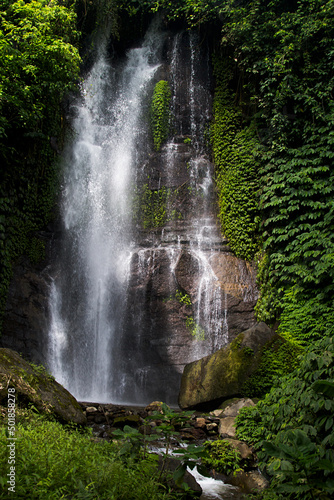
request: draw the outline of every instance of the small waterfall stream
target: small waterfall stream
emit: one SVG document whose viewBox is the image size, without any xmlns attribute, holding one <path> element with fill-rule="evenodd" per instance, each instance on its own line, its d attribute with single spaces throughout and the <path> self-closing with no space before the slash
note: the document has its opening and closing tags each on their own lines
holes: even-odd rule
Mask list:
<svg viewBox="0 0 334 500">
<path fill-rule="evenodd" d="M 213 265 L 226 247 L 217 225 L 214 200 L 213 169 L 206 144 L 211 111 L 209 56 L 207 48 L 196 33 L 169 33 L 161 31 L 156 21 L 149 29 L 141 45 L 128 51 L 126 60 L 114 62 L 109 59 L 106 40 L 100 47 L 96 61 L 82 86 L 81 96 L 72 106 L 74 137 L 64 156 L 64 176 L 61 209 L 63 228 L 50 296 L 51 323 L 49 333 L 49 366 L 54 376 L 80 400 L 120 403 L 146 403 L 156 398 L 171 404 L 176 404 L 179 380 L 185 364 L 213 352 L 228 342 L 229 330 L 227 297 Z M 168 79 L 172 92 L 170 137 L 160 152 L 154 152 L 149 127 L 149 106 L 154 84 L 161 79 Z M 165 222 L 157 227 L 144 228 L 133 219 L 133 201 L 142 188 L 157 196 L 164 192 Z"/>
</svg>

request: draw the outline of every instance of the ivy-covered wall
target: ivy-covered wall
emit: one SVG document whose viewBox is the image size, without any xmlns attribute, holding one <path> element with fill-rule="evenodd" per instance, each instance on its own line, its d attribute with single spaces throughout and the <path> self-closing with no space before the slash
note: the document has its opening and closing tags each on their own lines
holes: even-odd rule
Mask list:
<svg viewBox="0 0 334 500">
<path fill-rule="evenodd" d="M 218 192 L 219 214 L 223 232 L 229 240 L 230 247 L 238 257 L 251 260 L 259 249 L 258 235 L 259 221 L 259 210 L 258 191 L 259 187 L 258 160 L 256 155 L 258 142 L 254 130 L 251 125 L 243 125 L 241 110 L 235 101 L 236 92 L 231 90 L 230 85 L 233 78 L 233 65 L 228 57 L 216 54 L 214 58 L 214 74 L 216 83 L 213 109 L 214 117 L 211 131 L 212 135 L 212 141 L 213 157 L 216 169 L 216 181 Z"/>
<path fill-rule="evenodd" d="M 242 3 L 235 8 L 225 4 L 222 44 L 233 49 L 233 57 L 243 77 L 244 85 L 252 103 L 257 131 L 260 141 L 261 164 L 260 175 L 260 204 L 262 211 L 261 234 L 265 257 L 260 266 L 259 281 L 261 289 L 261 297 L 257 307 L 258 318 L 270 322 L 281 320 L 279 331 L 284 335 L 292 335 L 303 344 L 333 333 L 333 269 L 334 227 L 333 199 L 334 117 L 333 112 L 334 54 L 332 48 L 334 29 L 333 3 L 329 1 L 316 2 L 304 0 L 289 2 L 274 0 L 269 7 L 262 1 L 252 2 L 247 6 Z"/>
</svg>

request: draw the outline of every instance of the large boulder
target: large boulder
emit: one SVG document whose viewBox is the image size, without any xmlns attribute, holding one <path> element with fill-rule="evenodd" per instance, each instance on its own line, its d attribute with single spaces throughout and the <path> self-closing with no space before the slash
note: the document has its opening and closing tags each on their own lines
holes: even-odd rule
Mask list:
<svg viewBox="0 0 334 500">
<path fill-rule="evenodd" d="M 238 335 L 232 343 L 210 355 L 186 365 L 182 377 L 178 402 L 182 409 L 193 409 L 212 410 L 228 398 L 241 395 L 243 386 L 246 381 L 255 371 L 259 365 L 263 348 L 266 344 L 277 336 L 265 323 L 258 323 L 251 328 Z"/>
<path fill-rule="evenodd" d="M 36 407 L 40 412 L 52 414 L 59 420 L 63 422 L 71 422 L 82 425 L 86 423 L 86 417 L 80 405 L 72 395 L 49 375 L 43 367 L 34 365 L 27 362 L 16 352 L 10 349 L 2 348 L 0 351 L 0 405 L 7 406 L 8 396 L 8 388 L 14 388 L 17 407 L 27 407 L 30 403 Z"/>
</svg>

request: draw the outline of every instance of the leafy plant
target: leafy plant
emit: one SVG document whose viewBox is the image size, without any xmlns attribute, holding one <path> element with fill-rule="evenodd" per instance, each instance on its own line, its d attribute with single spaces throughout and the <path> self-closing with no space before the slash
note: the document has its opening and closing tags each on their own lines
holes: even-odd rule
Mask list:
<svg viewBox="0 0 334 500">
<path fill-rule="evenodd" d="M 181 465 L 176 469 L 173 475 L 173 478 L 177 484 L 185 486 L 182 482 L 184 475 L 188 468 L 192 470 L 197 467 L 198 472 L 204 476 L 209 476 L 207 468 L 199 463 L 199 460 L 204 461 L 208 454 L 208 452 L 205 446 L 193 444 L 189 444 L 184 448 L 180 448 L 173 450 L 172 454 L 173 458 L 175 458 L 181 461 Z"/>
<path fill-rule="evenodd" d="M 180 290 L 177 290 L 175 296 L 176 299 L 182 304 L 184 304 L 191 307 L 192 305 L 191 297 L 186 293 L 184 293 Z"/>
<path fill-rule="evenodd" d="M 334 493 L 334 481 L 329 476 L 334 470 L 334 466 L 333 462 L 327 459 L 321 459 L 321 449 L 308 437 L 306 433 L 299 429 L 287 431 L 284 437 L 286 441 L 278 446 L 271 442 L 263 442 L 263 450 L 270 456 L 276 458 L 268 466 L 268 472 L 277 477 L 279 483 L 275 489 L 278 493 L 298 496 L 304 499 L 310 499 L 315 500 L 319 498 L 325 498 Z M 322 478 L 319 482 L 319 474 Z"/>
<path fill-rule="evenodd" d="M 208 451 L 207 455 L 203 456 L 202 463 L 207 467 L 221 473 L 228 475 L 242 470 L 240 466 L 242 461 L 240 453 L 227 441 L 223 440 L 216 440 L 214 441 L 206 441 L 204 444 L 204 448 Z"/>
<path fill-rule="evenodd" d="M 29 2 L 17 1 L 3 1 L 0 8 L 0 160 L 1 165 L 0 188 L 0 257 L 1 261 L 0 276 L 0 317 L 3 311 L 12 270 L 12 264 L 21 254 L 27 254 L 34 263 L 44 258 L 44 240 L 35 234 L 49 222 L 57 191 L 59 166 L 56 161 L 56 155 L 61 147 L 65 131 L 62 103 L 65 94 L 76 88 L 81 60 L 77 46 L 79 37 L 76 28 L 76 16 L 73 5 L 55 0 L 33 0 Z"/>
<path fill-rule="evenodd" d="M 254 445 L 257 450 L 261 468 L 276 476 L 271 485 L 275 491 L 295 492 L 293 498 L 329 498 L 333 491 L 334 485 L 331 476 L 333 472 L 334 421 L 334 339 L 326 337 L 308 349 L 299 362 L 299 367 L 286 377 L 277 379 L 270 393 L 254 407 L 241 409 L 236 419 L 236 436 Z"/>
<path fill-rule="evenodd" d="M 273 322 L 283 314 L 284 332 L 297 336 L 306 344 L 325 333 L 332 335 L 330 311 L 333 300 L 333 212 L 332 208 L 333 188 L 333 173 L 331 162 L 334 154 L 333 147 L 333 57 L 331 42 L 334 32 L 334 16 L 331 1 L 316 2 L 299 0 L 290 3 L 274 0 L 269 7 L 262 1 L 250 1 L 247 5 L 226 3 L 222 7 L 224 19 L 222 42 L 225 50 L 232 55 L 236 77 L 242 82 L 237 93 L 248 106 L 243 109 L 254 117 L 261 155 L 260 167 L 260 203 L 264 220 L 261 227 L 263 245 L 265 252 L 261 278 L 261 296 L 257 306 L 258 319 Z M 319 322 L 318 332 L 314 322 Z"/>
<path fill-rule="evenodd" d="M 161 486 L 158 479 L 159 475 L 156 461 L 149 456 L 144 459 L 139 456 L 135 462 L 130 459 L 126 461 L 119 459 L 118 446 L 104 441 L 95 442 L 90 433 L 83 433 L 74 429 L 66 430 L 58 423 L 35 419 L 17 425 L 16 434 L 18 438 L 16 442 L 16 475 L 15 498 L 20 499 L 30 498 L 55 500 L 63 497 L 108 500 L 112 498 L 161 499 L 173 498 Z M 7 439 L 4 425 L 0 429 L 0 478 L 6 482 L 8 470 Z M 0 488 L 0 498 L 8 498 L 7 488 Z"/>
<path fill-rule="evenodd" d="M 229 88 L 229 84 L 233 74 L 231 66 L 227 62 L 224 54 L 224 58 L 214 57 L 214 71 L 216 79 L 216 85 L 213 109 L 214 113 L 214 120 L 211 129 L 213 154 L 216 171 L 216 180 L 218 191 L 219 214 L 223 232 L 229 240 L 230 245 L 235 254 L 239 257 L 251 260 L 258 250 L 257 234 L 259 215 L 257 195 L 258 185 L 258 162 L 256 156 L 257 143 L 254 132 L 251 127 L 243 127 L 240 108 L 234 104 Z"/>
<path fill-rule="evenodd" d="M 291 372 L 298 367 L 299 361 L 299 357 L 303 352 L 303 348 L 290 338 L 285 340 L 280 339 L 276 339 L 268 344 L 261 352 L 261 358 L 259 366 L 251 376 L 245 382 L 243 386 L 243 395 L 251 398 L 258 397 L 264 397 L 267 392 L 269 392 L 274 383 L 275 378 L 284 376 Z M 253 355 L 250 351 L 248 355 Z M 243 351 L 245 352 L 246 348 L 243 348 Z"/>
</svg>

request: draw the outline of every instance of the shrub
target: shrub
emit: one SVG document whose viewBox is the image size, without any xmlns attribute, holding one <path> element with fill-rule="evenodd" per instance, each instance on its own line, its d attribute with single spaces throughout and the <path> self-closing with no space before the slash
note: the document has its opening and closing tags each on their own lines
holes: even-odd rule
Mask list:
<svg viewBox="0 0 334 500">
<path fill-rule="evenodd" d="M 334 482 L 330 477 L 333 472 L 334 452 L 334 338 L 326 337 L 307 350 L 300 363 L 300 367 L 286 377 L 277 380 L 269 394 L 253 408 L 246 408 L 241 410 L 236 420 L 237 430 L 237 437 L 255 445 L 262 469 L 275 476 L 271 486 L 276 492 L 287 494 L 285 498 L 302 499 L 322 498 L 329 499 L 334 492 Z"/>
<path fill-rule="evenodd" d="M 163 142 L 167 139 L 169 128 L 170 111 L 169 107 L 171 96 L 171 92 L 170 87 L 167 81 L 161 80 L 155 86 L 152 99 L 151 110 L 151 115 L 152 127 L 154 146 L 157 151 L 159 151 Z"/>
<path fill-rule="evenodd" d="M 16 431 L 16 476 L 15 499 L 51 499 L 58 500 L 62 498 L 113 500 L 122 498 L 131 499 L 160 499 L 171 498 L 162 488 L 158 480 L 157 463 L 148 456 L 144 459 L 130 460 L 126 462 L 120 459 L 117 446 L 104 441 L 95 443 L 90 433 L 83 433 L 73 428 L 67 430 L 58 423 L 35 419 L 23 423 L 18 423 Z M 7 438 L 5 429 L 3 426 L 0 430 L 0 481 L 2 486 L 0 494 L 0 498 L 8 498 L 7 485 L 8 463 Z"/>
<path fill-rule="evenodd" d="M 202 463 L 207 467 L 215 470 L 215 471 L 223 473 L 227 475 L 234 473 L 240 470 L 241 456 L 239 452 L 233 448 L 231 444 L 227 441 L 223 440 L 218 440 L 214 441 L 206 441 L 204 445 L 208 453 L 207 455 L 202 457 Z"/>
</svg>

